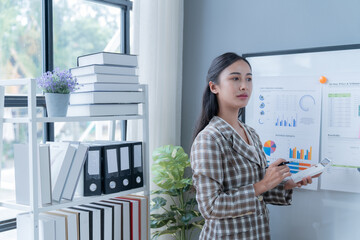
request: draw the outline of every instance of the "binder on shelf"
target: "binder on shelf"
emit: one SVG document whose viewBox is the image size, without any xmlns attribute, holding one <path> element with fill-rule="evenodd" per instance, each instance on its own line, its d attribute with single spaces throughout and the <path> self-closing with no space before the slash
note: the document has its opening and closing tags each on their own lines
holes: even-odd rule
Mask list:
<svg viewBox="0 0 360 240">
<path fill-rule="evenodd" d="M 94 203 L 90 203 L 85 205 L 88 207 L 92 207 L 93 208 L 100 209 L 102 213 L 102 217 L 103 235 L 103 239 L 106 240 L 112 240 L 113 232 L 112 225 L 113 227 L 113 216 L 112 211 L 113 213 L 112 207 L 106 206 L 102 206 Z"/>
<path fill-rule="evenodd" d="M 113 207 L 113 228 L 114 234 L 113 239 L 123 239 L 123 232 L 122 222 L 123 220 L 122 205 L 117 203 L 114 203 L 104 200 L 101 201 L 93 204 L 100 204 Z"/>
<path fill-rule="evenodd" d="M 48 212 L 44 212 L 39 215 L 39 217 L 44 214 L 45 215 L 49 218 L 51 218 L 55 220 L 55 224 L 56 240 L 68 240 L 68 237 L 67 221 L 66 217 L 63 215 L 59 215 L 54 213 Z"/>
<path fill-rule="evenodd" d="M 51 211 L 48 213 L 52 214 L 56 214 L 59 216 L 64 216 L 65 218 L 66 225 L 67 231 L 67 240 L 78 240 L 79 233 L 78 230 L 77 216 L 76 213 L 72 213 L 66 212 L 60 209 L 58 210 Z"/>
<path fill-rule="evenodd" d="M 102 170 L 101 172 L 102 166 L 102 147 L 98 146 L 89 145 L 88 153 L 87 158 L 84 165 L 83 178 L 83 190 L 84 196 L 88 196 L 101 195 L 102 191 Z"/>
<path fill-rule="evenodd" d="M 75 155 L 66 181 L 65 186 L 63 193 L 62 198 L 69 200 L 72 200 L 74 195 L 81 172 L 82 169 L 87 155 L 88 150 L 88 146 L 84 145 L 85 144 L 80 144 L 77 146 L 74 144 L 77 148 L 76 154 Z"/>
<path fill-rule="evenodd" d="M 123 197 L 117 197 L 115 198 L 123 201 L 127 201 L 131 203 L 129 204 L 132 205 L 132 211 L 133 231 L 133 238 L 136 239 L 143 240 L 145 235 L 142 236 L 142 228 L 145 228 L 145 226 L 142 226 L 141 211 L 142 211 L 141 204 L 141 200 L 137 198 L 133 198 L 125 196 Z"/>
<path fill-rule="evenodd" d="M 130 194 L 123 197 L 123 198 L 138 199 L 140 200 L 141 208 L 141 238 L 144 239 L 149 239 L 149 224 L 148 224 L 150 220 L 149 217 L 149 200 L 147 196 L 138 195 L 134 195 Z"/>
<path fill-rule="evenodd" d="M 28 145 L 26 144 L 14 144 L 14 157 L 15 179 L 15 187 L 16 199 L 16 203 L 25 205 L 29 204 L 30 197 L 29 168 L 29 162 Z"/>
<path fill-rule="evenodd" d="M 132 177 L 132 187 L 135 188 L 143 187 L 143 159 L 142 146 L 142 142 L 134 142 L 132 145 L 132 159 L 131 163 Z"/>
<path fill-rule="evenodd" d="M 85 208 L 94 210 L 98 211 L 99 214 L 96 215 L 100 218 L 98 218 L 97 223 L 100 228 L 100 232 L 101 240 L 105 240 L 105 228 L 104 224 L 105 220 L 105 213 L 104 209 L 96 206 L 92 206 L 88 204 L 84 204 L 86 205 L 81 205 L 78 207 L 85 207 Z M 94 225 L 93 226 L 94 228 Z"/>
<path fill-rule="evenodd" d="M 107 194 L 112 193 L 119 192 L 121 188 L 119 174 L 119 150 L 118 145 L 111 144 L 107 144 L 103 146 L 103 157 L 104 155 L 103 162 L 103 193 Z"/>
<path fill-rule="evenodd" d="M 107 199 L 109 200 L 104 200 L 104 201 L 112 203 L 121 205 L 122 207 L 122 230 L 123 240 L 131 240 L 132 238 L 131 231 L 132 233 L 132 228 L 130 218 L 131 214 L 130 203 L 128 202 L 124 202 L 119 199 Z"/>
<path fill-rule="evenodd" d="M 139 226 L 140 222 L 139 215 L 139 205 L 137 201 L 135 201 L 124 199 L 118 198 L 112 198 L 112 200 L 114 200 L 119 201 L 124 203 L 128 203 L 130 207 L 130 221 L 129 219 L 130 225 L 130 229 L 131 239 L 134 240 L 140 240 L 140 230 Z"/>
<path fill-rule="evenodd" d="M 89 211 L 89 215 L 92 220 L 92 224 L 90 227 L 92 234 L 92 239 L 95 240 L 103 240 L 103 229 L 101 225 L 102 221 L 101 220 L 101 211 L 102 210 L 89 207 L 87 207 L 84 205 L 79 205 L 81 206 L 72 207 L 72 208 L 80 210 Z"/>
<path fill-rule="evenodd" d="M 76 207 L 71 207 L 67 208 L 70 209 L 72 211 L 76 211 L 80 213 L 80 240 L 93 240 L 93 213 L 91 210 L 78 208 L 75 206 Z"/>
<path fill-rule="evenodd" d="M 120 180 L 121 190 L 128 190 L 132 188 L 131 169 L 130 160 L 131 162 L 131 145 L 132 144 L 123 142 L 124 143 L 119 144 L 119 151 L 120 155 L 119 156 L 120 176 Z"/>
<path fill-rule="evenodd" d="M 14 156 L 15 178 L 15 185 L 16 203 L 26 205 L 30 204 L 30 180 L 29 169 L 30 165 L 29 156 L 29 148 L 28 144 L 14 144 Z M 42 205 L 51 203 L 51 190 L 50 181 L 49 164 L 48 148 L 45 146 L 39 146 L 39 156 L 36 160 L 38 164 L 38 176 L 33 176 L 38 178 L 39 194 L 39 198 Z M 41 161 L 42 165 L 39 165 Z M 41 181 L 44 180 L 45 182 Z"/>
<path fill-rule="evenodd" d="M 79 56 L 78 55 L 77 61 L 77 65 L 80 66 L 85 66 L 95 64 L 101 64 L 116 65 L 123 66 L 136 67 L 138 63 L 136 55 L 123 54 L 119 53 L 107 52 L 96 52 L 98 53 L 93 53 L 85 55 Z"/>
<path fill-rule="evenodd" d="M 115 223 L 115 207 L 116 207 L 116 213 L 118 213 L 118 206 L 110 205 L 112 204 L 106 204 L 102 202 L 94 202 L 90 205 L 97 206 L 104 208 L 105 214 L 105 223 L 104 221 L 105 229 L 105 235 L 108 235 L 104 238 L 114 239 L 115 233 L 114 225 Z M 116 235 L 119 236 L 119 234 Z"/>
<path fill-rule="evenodd" d="M 65 212 L 63 213 L 68 214 L 70 215 L 67 215 L 73 218 L 75 215 L 75 226 L 77 235 L 76 238 L 78 240 L 80 240 L 80 213 L 75 211 L 73 211 L 66 209 L 60 209 L 57 211 L 61 212 Z"/>
<path fill-rule="evenodd" d="M 16 225 L 17 233 L 17 239 L 20 240 L 28 240 L 32 233 L 31 229 L 32 223 L 32 218 L 30 214 L 28 213 L 22 213 L 17 215 L 17 221 L 16 219 L 17 227 Z M 44 215 L 40 215 L 39 218 L 39 240 L 56 240 L 56 236 L 55 221 L 54 219 L 45 217 Z"/>
<path fill-rule="evenodd" d="M 51 204 L 52 200 L 51 189 L 51 176 L 50 171 L 51 173 L 50 164 L 50 148 L 48 144 L 42 144 L 40 145 L 39 146 L 39 168 L 40 184 L 41 190 L 40 188 L 41 198 L 41 203 L 42 205 L 47 204 Z"/>
<path fill-rule="evenodd" d="M 72 208 L 66 208 L 62 210 L 65 210 L 69 212 L 77 213 L 78 215 L 78 222 L 79 236 L 79 240 L 90 240 L 90 234 L 91 234 L 89 226 L 93 224 L 91 222 L 90 224 L 89 214 L 90 213 L 84 210 L 79 210 Z"/>
<path fill-rule="evenodd" d="M 66 181 L 73 161 L 76 150 L 76 148 L 70 145 L 66 142 L 47 142 L 50 146 L 51 171 L 52 193 L 52 199 L 57 202 L 60 202 L 65 186 Z"/>
<path fill-rule="evenodd" d="M 39 219 L 43 219 L 51 223 L 49 224 L 43 224 L 42 227 L 40 223 L 39 226 L 39 236 L 40 240 L 42 239 L 47 240 L 47 239 L 51 240 L 55 240 L 57 239 L 56 230 L 56 220 L 51 218 L 48 216 L 44 214 L 40 214 L 42 215 L 39 215 Z M 41 226 L 44 230 L 42 232 L 41 230 Z M 21 239 L 20 237 L 19 240 Z"/>
<path fill-rule="evenodd" d="M 138 188 L 143 186 L 143 161 L 142 146 L 142 142 L 128 141 L 96 141 L 95 143 L 104 145 L 105 146 L 110 146 L 114 145 L 118 146 L 119 152 L 119 169 L 120 175 L 120 191 L 127 190 L 134 188 Z"/>
</svg>

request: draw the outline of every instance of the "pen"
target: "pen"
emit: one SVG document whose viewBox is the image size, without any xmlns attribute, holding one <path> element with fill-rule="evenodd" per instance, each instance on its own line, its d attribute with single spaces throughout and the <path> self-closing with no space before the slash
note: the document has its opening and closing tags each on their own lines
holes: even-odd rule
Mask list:
<svg viewBox="0 0 360 240">
<path fill-rule="evenodd" d="M 290 163 L 290 161 L 286 161 L 281 163 L 277 166 L 287 165 L 286 164 Z M 266 169 L 270 166 L 266 166 L 265 170 Z"/>
</svg>

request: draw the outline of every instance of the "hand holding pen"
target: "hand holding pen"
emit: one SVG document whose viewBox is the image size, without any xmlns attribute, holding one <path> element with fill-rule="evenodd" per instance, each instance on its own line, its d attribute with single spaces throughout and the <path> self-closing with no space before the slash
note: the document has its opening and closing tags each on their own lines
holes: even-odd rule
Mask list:
<svg viewBox="0 0 360 240">
<path fill-rule="evenodd" d="M 291 163 L 290 161 L 284 161 L 286 162 L 282 162 L 277 166 L 281 166 Z M 266 169 L 270 166 L 266 166 L 266 168 L 264 169 Z"/>
<path fill-rule="evenodd" d="M 290 170 L 288 166 L 285 165 L 289 163 L 284 159 L 279 158 L 281 159 L 278 159 L 267 167 L 264 178 L 259 182 L 254 184 L 256 195 L 261 194 L 268 191 L 272 189 L 282 182 L 285 178 L 291 176 Z"/>
</svg>

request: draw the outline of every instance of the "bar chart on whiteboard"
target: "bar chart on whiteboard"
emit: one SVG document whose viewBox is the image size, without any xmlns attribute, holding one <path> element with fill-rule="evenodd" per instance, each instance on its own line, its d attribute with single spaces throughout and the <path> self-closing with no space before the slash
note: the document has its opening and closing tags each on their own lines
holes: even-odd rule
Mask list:
<svg viewBox="0 0 360 240">
<path fill-rule="evenodd" d="M 321 87 L 313 77 L 254 77 L 254 87 L 252 95 L 252 99 L 247 106 L 247 116 L 246 123 L 255 128 L 263 144 L 263 149 L 269 165 L 278 158 L 283 158 L 291 162 L 288 165 L 292 174 L 306 169 L 319 162 L 321 105 Z M 304 188 L 315 190 L 317 189 L 317 184 L 312 184 Z"/>
</svg>

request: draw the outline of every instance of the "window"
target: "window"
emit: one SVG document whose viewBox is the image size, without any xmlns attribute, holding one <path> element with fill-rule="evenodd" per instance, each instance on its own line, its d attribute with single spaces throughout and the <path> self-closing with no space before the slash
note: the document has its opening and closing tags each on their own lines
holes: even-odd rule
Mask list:
<svg viewBox="0 0 360 240">
<path fill-rule="evenodd" d="M 121 41 L 121 34 L 123 31 L 122 16 L 124 10 L 120 8 L 87 1 L 75 0 L 56 0 L 53 7 L 54 11 L 54 66 L 62 68 L 71 68 L 76 67 L 77 56 L 84 55 L 84 54 L 104 51 L 111 52 L 123 52 L 123 41 Z M 109 124 L 105 122 L 78 122 L 74 123 L 55 123 L 55 140 L 92 140 L 96 139 L 101 140 L 106 140 L 108 135 Z"/>
<path fill-rule="evenodd" d="M 55 0 L 53 8 L 54 42 L 54 65 L 63 68 L 76 67 L 76 62 L 77 56 L 101 51 L 118 52 L 122 49 L 120 38 L 121 34 L 121 21 L 122 9 L 115 7 L 87 1 L 77 0 Z"/>
<path fill-rule="evenodd" d="M 25 78 L 41 74 L 41 0 L 25 1 L 21 1 L 1 0 L 0 6 L 0 79 L 8 79 Z M 4 124 L 3 131 L 3 150 L 0 165 L 0 200 L 13 199 L 15 195 L 14 178 L 13 144 L 17 142 L 26 142 L 27 132 L 27 124 Z M 12 229 L 15 225 L 14 220 L 8 220 L 15 217 L 18 212 L 10 209 L 0 208 L 0 222 L 4 222 L 0 226 L 0 230 Z M 7 117 L 23 116 L 28 111 L 23 108 L 18 108 L 14 109 L 6 108 L 3 113 Z M 13 86 L 6 88 L 6 95 L 10 96 L 23 94 L 27 92 L 24 87 Z M 0 234 L 0 238 L 7 239 L 13 239 L 15 235 L 15 231 L 8 231 L 8 232 Z M 42 109 L 39 109 L 39 114 L 41 114 Z M 37 135 L 41 135 L 40 131 Z"/>
<path fill-rule="evenodd" d="M 0 79 L 32 78 L 39 76 L 44 71 L 51 70 L 55 67 L 66 68 L 76 67 L 76 57 L 84 54 L 101 51 L 118 52 L 129 52 L 129 12 L 132 6 L 132 2 L 127 0 L 98 0 L 92 1 L 73 0 L 0 0 Z M 7 199 L 15 199 L 14 186 L 14 177 L 13 142 L 27 142 L 27 124 L 14 124 L 6 123 L 4 127 L 4 146 L 2 158 L 0 165 L 0 201 Z M 53 139 L 90 140 L 96 138 L 102 140 L 109 129 L 109 123 L 94 124 L 90 123 L 58 123 L 38 126 L 38 141 Z M 9 117 L 22 116 L 27 113 L 26 106 L 26 101 L 23 95 L 28 91 L 24 88 L 18 87 L 6 87 L 5 116 Z M 0 207 L 0 239 L 16 239 L 16 231 L 10 230 L 15 228 L 16 211 Z M 38 97 L 38 116 L 45 114 L 42 106 L 44 101 L 42 97 Z M 46 19 L 43 28 L 41 19 Z"/>
<path fill-rule="evenodd" d="M 24 1 L 16 0 L 17 1 L 7 0 L 2 0 L 0 3 L 0 47 L 1 51 L 0 58 L 0 79 L 12 79 L 29 77 L 39 75 L 41 72 L 41 0 Z M 24 93 L 20 90 L 12 88 L 8 93 L 15 94 Z"/>
</svg>

